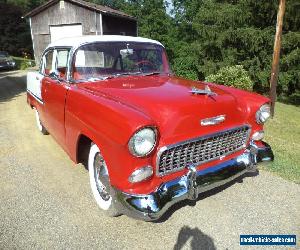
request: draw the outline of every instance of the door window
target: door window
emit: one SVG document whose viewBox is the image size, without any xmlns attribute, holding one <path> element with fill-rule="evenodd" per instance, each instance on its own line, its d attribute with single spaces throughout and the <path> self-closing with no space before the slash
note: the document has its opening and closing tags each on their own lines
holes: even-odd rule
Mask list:
<svg viewBox="0 0 300 250">
<path fill-rule="evenodd" d="M 53 71 L 52 68 L 53 54 L 53 50 L 49 50 L 43 57 L 42 64 L 41 73 L 47 76 Z"/>
<path fill-rule="evenodd" d="M 57 50 L 56 67 L 56 71 L 61 79 L 66 79 L 67 67 L 68 60 L 69 54 L 69 49 L 60 49 L 62 50 Z"/>
</svg>

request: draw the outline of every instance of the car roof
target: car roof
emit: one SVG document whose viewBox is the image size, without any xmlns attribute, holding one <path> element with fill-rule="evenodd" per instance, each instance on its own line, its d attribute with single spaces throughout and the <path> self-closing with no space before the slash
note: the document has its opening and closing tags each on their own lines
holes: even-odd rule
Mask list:
<svg viewBox="0 0 300 250">
<path fill-rule="evenodd" d="M 81 45 L 89 43 L 100 42 L 136 42 L 147 43 L 151 43 L 163 46 L 161 43 L 155 40 L 150 39 L 146 38 L 129 36 L 113 35 L 86 35 L 88 36 L 84 36 L 65 38 L 61 39 L 53 42 L 49 44 L 47 48 L 54 47 L 78 47 Z"/>
</svg>

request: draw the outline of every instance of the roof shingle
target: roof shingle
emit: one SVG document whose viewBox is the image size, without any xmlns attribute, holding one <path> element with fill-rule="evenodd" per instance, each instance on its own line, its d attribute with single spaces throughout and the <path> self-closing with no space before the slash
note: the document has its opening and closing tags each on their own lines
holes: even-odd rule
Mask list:
<svg viewBox="0 0 300 250">
<path fill-rule="evenodd" d="M 79 6 L 93 10 L 106 14 L 120 17 L 133 20 L 137 20 L 135 18 L 121 11 L 113 9 L 107 6 L 104 6 L 89 2 L 81 0 L 63 0 L 72 3 Z M 36 15 L 44 10 L 49 7 L 59 2 L 61 0 L 51 0 L 47 2 L 36 8 L 24 15 L 24 18 L 29 17 Z"/>
</svg>

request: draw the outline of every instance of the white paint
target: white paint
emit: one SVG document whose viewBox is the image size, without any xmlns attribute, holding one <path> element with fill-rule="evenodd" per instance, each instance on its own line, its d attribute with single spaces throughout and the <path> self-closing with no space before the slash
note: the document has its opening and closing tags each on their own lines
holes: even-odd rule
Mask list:
<svg viewBox="0 0 300 250">
<path fill-rule="evenodd" d="M 82 36 L 82 25 L 63 25 L 61 26 L 50 26 L 50 33 L 51 41 L 52 43 L 56 41 L 61 39 L 66 38 L 77 36 Z"/>
<path fill-rule="evenodd" d="M 27 89 L 33 96 L 39 98 L 42 102 L 41 89 L 41 82 L 44 76 L 38 72 L 37 71 L 27 72 Z"/>
<path fill-rule="evenodd" d="M 100 152 L 100 151 L 96 144 L 93 144 L 91 147 L 89 155 L 88 163 L 89 175 L 90 179 L 90 183 L 93 195 L 99 207 L 104 210 L 108 210 L 111 206 L 112 199 L 110 196 L 110 199 L 106 201 L 103 199 L 102 198 L 99 193 L 97 188 L 95 179 L 94 174 L 94 162 L 96 154 Z"/>
<path fill-rule="evenodd" d="M 43 129 L 42 125 L 40 121 L 39 114 L 36 108 L 34 108 L 35 112 L 36 121 L 37 127 L 40 132 L 42 132 Z"/>
<path fill-rule="evenodd" d="M 97 13 L 95 10 L 94 15 L 95 22 L 94 20 L 95 23 L 96 35 L 98 35 L 98 31 L 97 18 Z"/>
<path fill-rule="evenodd" d="M 103 14 L 99 13 L 99 17 L 100 27 L 100 35 L 103 35 L 103 28 L 102 19 L 102 15 Z"/>
<path fill-rule="evenodd" d="M 102 35 L 98 36 L 93 35 L 89 36 L 84 36 L 70 37 L 62 39 L 52 42 L 48 45 L 48 47 L 61 46 L 80 47 L 79 46 L 86 43 L 99 42 L 135 42 L 148 43 L 152 43 L 157 44 L 163 46 L 161 43 L 155 40 L 139 37 L 126 36 L 114 35 Z"/>
</svg>

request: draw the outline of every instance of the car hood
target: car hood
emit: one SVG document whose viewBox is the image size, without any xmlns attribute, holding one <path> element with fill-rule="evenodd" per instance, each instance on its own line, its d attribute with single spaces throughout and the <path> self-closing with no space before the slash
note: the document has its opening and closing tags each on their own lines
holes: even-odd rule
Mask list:
<svg viewBox="0 0 300 250">
<path fill-rule="evenodd" d="M 240 107 L 236 96 L 230 93 L 230 91 L 219 88 L 216 84 L 192 81 L 176 77 L 162 76 L 131 76 L 117 78 L 101 81 L 78 84 L 78 87 L 86 90 L 95 95 L 106 96 L 144 113 L 154 121 L 154 125 L 159 127 L 160 131 L 163 131 L 163 135 L 168 137 L 168 134 L 174 136 L 181 136 L 185 134 L 191 134 L 192 137 L 200 134 L 198 133 L 208 133 L 215 129 L 217 132 L 222 127 L 226 128 L 246 124 L 247 112 Z M 225 121 L 220 124 L 204 127 L 201 126 L 201 120 L 222 115 L 226 117 Z M 205 89 L 206 84 L 216 95 L 211 96 L 191 94 L 192 88 Z"/>
</svg>

